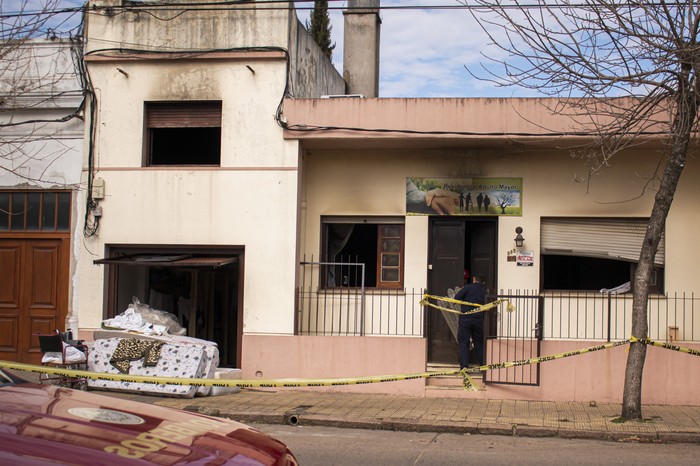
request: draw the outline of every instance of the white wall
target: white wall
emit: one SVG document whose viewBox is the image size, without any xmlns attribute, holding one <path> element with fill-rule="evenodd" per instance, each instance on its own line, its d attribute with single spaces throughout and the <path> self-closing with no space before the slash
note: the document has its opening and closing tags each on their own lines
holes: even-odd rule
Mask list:
<svg viewBox="0 0 700 466">
<path fill-rule="evenodd" d="M 65 121 L 59 121 L 77 112 L 82 102 L 82 91 L 73 55 L 75 44 L 65 41 L 30 40 L 15 48 L 8 46 L 0 63 L 0 108 L 0 123 L 4 123 L 0 130 L 0 186 L 11 188 L 77 188 L 80 178 L 83 138 L 83 123 L 78 117 Z"/>
<path fill-rule="evenodd" d="M 83 158 L 84 124 L 80 118 L 61 120 L 78 112 L 83 98 L 83 93 L 74 56 L 76 44 L 67 41 L 53 40 L 28 40 L 16 48 L 7 47 L 0 62 L 0 91 L 2 103 L 0 123 L 13 125 L 0 127 L 0 187 L 12 190 L 72 189 L 72 234 L 70 268 L 69 302 L 66 322 L 57 323 L 63 328 L 70 328 L 75 307 L 76 287 L 78 282 L 76 265 L 80 251 L 79 241 L 82 234 L 78 212 L 83 199 L 79 193 Z"/>
<path fill-rule="evenodd" d="M 244 333 L 292 333 L 296 236 L 298 152 L 296 142 L 284 142 L 274 116 L 284 86 L 285 66 L 283 61 L 192 61 L 159 62 L 98 62 L 89 64 L 99 101 L 98 132 L 95 156 L 96 176 L 105 179 L 105 199 L 99 203 L 103 210 L 98 237 L 85 239 L 84 246 L 95 255 L 85 254 L 81 260 L 80 311 L 80 328 L 98 328 L 102 318 L 103 270 L 92 264 L 93 259 L 101 257 L 107 244 L 215 245 L 243 246 L 245 250 Z M 144 100 L 222 100 L 221 168 L 168 168 L 142 167 Z M 247 69 L 247 64 L 255 69 L 255 75 Z M 117 67 L 127 72 L 128 78 L 118 71 Z"/>
</svg>

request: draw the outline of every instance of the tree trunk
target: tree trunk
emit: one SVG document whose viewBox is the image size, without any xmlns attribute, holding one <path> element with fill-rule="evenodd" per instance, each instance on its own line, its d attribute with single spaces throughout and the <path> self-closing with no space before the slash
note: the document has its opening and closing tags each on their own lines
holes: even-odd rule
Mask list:
<svg viewBox="0 0 700 466">
<path fill-rule="evenodd" d="M 680 100 L 674 119 L 673 132 L 671 136 L 671 152 L 655 199 L 641 251 L 640 258 L 634 279 L 632 325 L 632 336 L 638 339 L 644 339 L 648 337 L 647 304 L 649 292 L 649 282 L 654 266 L 654 260 L 665 224 L 685 162 L 693 122 L 697 113 L 696 103 L 692 100 L 688 102 Z M 642 419 L 641 393 L 642 389 L 642 378 L 646 353 L 646 343 L 632 342 L 630 348 L 626 368 L 621 417 L 626 420 Z"/>
</svg>

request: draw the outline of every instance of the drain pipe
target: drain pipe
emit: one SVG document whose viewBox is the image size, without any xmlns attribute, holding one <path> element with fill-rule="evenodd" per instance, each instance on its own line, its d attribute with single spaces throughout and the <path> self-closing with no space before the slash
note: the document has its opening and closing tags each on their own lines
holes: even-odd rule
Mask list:
<svg viewBox="0 0 700 466">
<path fill-rule="evenodd" d="M 294 414 L 293 414 L 289 416 L 287 420 L 288 424 L 292 426 L 297 426 L 299 422 L 299 418 L 298 415 Z"/>
</svg>

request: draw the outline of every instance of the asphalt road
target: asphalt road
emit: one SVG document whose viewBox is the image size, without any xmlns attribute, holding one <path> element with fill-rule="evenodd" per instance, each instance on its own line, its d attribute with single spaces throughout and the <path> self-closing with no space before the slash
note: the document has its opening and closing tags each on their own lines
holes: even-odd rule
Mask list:
<svg viewBox="0 0 700 466">
<path fill-rule="evenodd" d="M 538 466 L 619 465 L 660 464 L 665 466 L 686 465 L 697 465 L 700 457 L 700 444 L 649 444 L 634 442 L 616 442 L 591 440 L 549 438 L 530 438 L 488 435 L 465 435 L 445 433 L 403 432 L 322 427 L 275 425 L 252 425 L 286 443 L 294 453 L 302 466 L 334 466 L 379 465 L 383 466 L 404 465 L 456 465 L 460 464 Z"/>
</svg>

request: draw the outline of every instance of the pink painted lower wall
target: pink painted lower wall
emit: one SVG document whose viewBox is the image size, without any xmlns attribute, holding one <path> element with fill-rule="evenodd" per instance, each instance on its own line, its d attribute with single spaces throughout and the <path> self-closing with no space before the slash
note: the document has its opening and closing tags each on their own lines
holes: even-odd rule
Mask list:
<svg viewBox="0 0 700 466">
<path fill-rule="evenodd" d="M 488 384 L 485 392 L 479 392 L 480 397 L 492 399 L 520 399 L 527 400 L 621 402 L 622 400 L 628 345 L 541 363 L 541 376 L 540 385 L 530 387 L 510 385 Z M 649 346 L 647 350 L 643 380 L 642 403 L 647 404 L 678 405 L 700 405 L 700 358 L 675 351 Z M 541 352 L 543 356 L 576 350 L 601 344 L 601 342 L 581 341 L 544 341 Z M 700 346 L 696 344 L 684 344 L 685 347 L 697 350 Z"/>
<path fill-rule="evenodd" d="M 312 336 L 279 336 L 243 335 L 241 373 L 244 379 L 303 378 L 339 378 L 413 373 L 425 371 L 427 354 L 426 340 L 422 338 L 390 337 Z M 330 387 L 312 388 L 316 390 L 327 390 L 366 393 L 388 393 L 415 396 L 424 396 L 425 386 L 424 378 L 404 381 Z"/>
<path fill-rule="evenodd" d="M 414 373 L 426 371 L 427 349 L 426 340 L 421 338 L 377 337 L 328 337 L 244 335 L 242 361 L 243 379 L 305 378 L 335 378 Z M 614 348 L 541 363 L 541 380 L 539 386 L 524 386 L 497 384 L 486 384 L 483 391 L 469 393 L 459 388 L 443 389 L 426 388 L 426 379 L 334 387 L 304 388 L 300 390 L 322 390 L 398 394 L 416 396 L 555 401 L 574 401 L 621 402 L 627 356 L 627 345 Z M 700 405 L 700 358 L 680 352 L 649 346 L 644 369 L 642 403 L 647 404 L 684 405 Z M 542 345 L 541 355 L 548 355 L 571 351 L 601 344 L 599 341 L 544 341 Z M 700 350 L 699 344 L 683 344 L 688 348 Z"/>
</svg>

